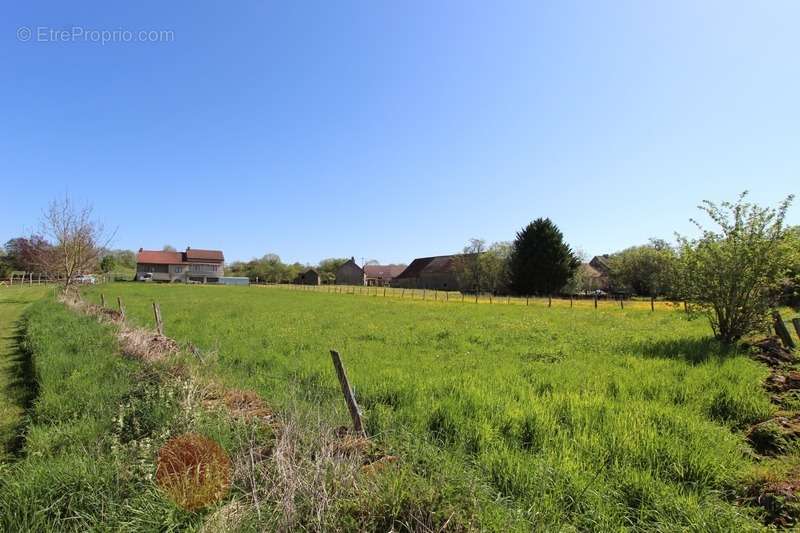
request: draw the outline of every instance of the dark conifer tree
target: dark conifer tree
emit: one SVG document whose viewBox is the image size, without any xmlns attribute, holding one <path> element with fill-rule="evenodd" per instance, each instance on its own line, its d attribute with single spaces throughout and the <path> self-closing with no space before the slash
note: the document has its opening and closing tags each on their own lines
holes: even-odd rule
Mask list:
<svg viewBox="0 0 800 533">
<path fill-rule="evenodd" d="M 545 295 L 554 294 L 564 287 L 581 263 L 571 249 L 564 241 L 563 235 L 556 225 L 548 218 L 539 218 L 518 232 L 514 241 L 510 258 L 510 275 L 512 288 L 516 293 L 526 295 L 530 294 Z"/>
</svg>

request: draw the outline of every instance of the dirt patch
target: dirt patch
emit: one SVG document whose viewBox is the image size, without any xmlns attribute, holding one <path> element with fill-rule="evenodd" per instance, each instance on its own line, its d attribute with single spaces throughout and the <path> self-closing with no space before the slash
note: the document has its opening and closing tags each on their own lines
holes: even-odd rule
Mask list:
<svg viewBox="0 0 800 533">
<path fill-rule="evenodd" d="M 800 371 L 791 370 L 785 373 L 774 372 L 766 379 L 765 386 L 769 391 L 778 393 L 791 391 L 794 390 L 800 390 Z"/>
<path fill-rule="evenodd" d="M 745 497 L 745 501 L 752 505 L 758 506 L 764 510 L 763 520 L 766 525 L 776 526 L 780 528 L 789 528 L 797 525 L 800 518 L 800 477 L 796 471 L 789 475 L 787 480 L 761 479 L 751 485 Z"/>
<path fill-rule="evenodd" d="M 170 356 L 177 354 L 180 350 L 179 344 L 174 340 L 168 337 L 144 329 L 121 327 L 119 334 L 120 347 L 123 353 L 128 356 L 145 361 L 155 361 L 162 360 Z"/>
<path fill-rule="evenodd" d="M 254 419 L 269 420 L 272 416 L 272 412 L 264 401 L 256 392 L 250 390 L 228 389 L 223 396 L 223 402 L 230 414 L 235 418 L 241 418 L 249 421 Z"/>
<path fill-rule="evenodd" d="M 755 451 L 761 455 L 770 456 L 776 456 L 787 452 L 793 442 L 800 438 L 800 413 L 778 413 L 772 418 L 751 427 L 747 434 L 746 438 Z"/>
</svg>

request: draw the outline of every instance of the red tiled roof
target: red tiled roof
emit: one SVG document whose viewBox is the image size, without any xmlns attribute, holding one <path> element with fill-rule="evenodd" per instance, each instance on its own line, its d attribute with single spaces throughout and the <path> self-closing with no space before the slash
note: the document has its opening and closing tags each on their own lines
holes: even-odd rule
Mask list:
<svg viewBox="0 0 800 533">
<path fill-rule="evenodd" d="M 218 250 L 208 250 L 187 248 L 185 253 L 187 261 L 202 261 L 223 262 L 224 260 L 223 252 Z"/>
<path fill-rule="evenodd" d="M 137 255 L 137 263 L 148 264 L 164 264 L 171 265 L 183 263 L 183 255 L 181 252 L 161 251 L 140 250 Z"/>
<path fill-rule="evenodd" d="M 392 279 L 402 273 L 406 267 L 401 265 L 365 265 L 363 269 L 366 275 L 366 277 L 371 278 Z"/>
</svg>

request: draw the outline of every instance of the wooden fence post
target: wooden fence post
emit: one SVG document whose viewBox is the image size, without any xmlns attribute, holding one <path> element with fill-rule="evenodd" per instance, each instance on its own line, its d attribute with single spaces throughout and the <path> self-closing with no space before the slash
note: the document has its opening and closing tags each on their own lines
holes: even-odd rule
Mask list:
<svg viewBox="0 0 800 533">
<path fill-rule="evenodd" d="M 773 311 L 772 314 L 774 325 L 775 330 L 777 334 L 781 339 L 785 347 L 790 350 L 794 348 L 795 344 L 779 312 L 777 311 Z"/>
<path fill-rule="evenodd" d="M 797 334 L 798 338 L 800 338 L 800 318 L 792 318 L 792 323 Z"/>
<path fill-rule="evenodd" d="M 330 350 L 330 352 L 340 385 L 348 407 L 355 431 L 360 435 L 366 437 L 361 418 L 361 414 L 349 383 L 345 370 L 338 352 L 334 350 Z"/>
<path fill-rule="evenodd" d="M 125 309 L 123 305 L 122 301 L 120 297 L 117 297 L 118 309 L 122 320 L 125 320 Z"/>
<path fill-rule="evenodd" d="M 597 309 L 598 305 L 598 298 L 596 292 L 594 295 L 594 308 Z"/>
<path fill-rule="evenodd" d="M 651 312 L 654 312 L 654 296 L 651 296 L 651 301 L 650 299 L 651 307 Z"/>
<path fill-rule="evenodd" d="M 683 305 L 684 303 L 684 310 L 688 315 L 688 305 L 686 301 L 684 299 Z"/>
<path fill-rule="evenodd" d="M 573 303 L 574 298 L 572 294 L 570 294 L 570 308 L 573 308 L 574 301 Z"/>
<path fill-rule="evenodd" d="M 548 295 L 548 308 L 552 307 L 552 296 L 550 295 Z"/>
<path fill-rule="evenodd" d="M 163 325 L 161 313 L 159 305 L 155 302 L 153 302 L 153 308 L 156 325 L 157 333 L 163 336 Z"/>
<path fill-rule="evenodd" d="M 621 296 L 620 299 L 620 308 L 624 310 L 624 297 Z"/>
</svg>

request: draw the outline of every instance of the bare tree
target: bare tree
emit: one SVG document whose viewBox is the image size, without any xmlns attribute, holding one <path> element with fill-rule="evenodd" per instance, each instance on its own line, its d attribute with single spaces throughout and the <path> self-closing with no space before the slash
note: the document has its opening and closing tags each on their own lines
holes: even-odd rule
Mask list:
<svg viewBox="0 0 800 533">
<path fill-rule="evenodd" d="M 49 274 L 59 276 L 66 291 L 70 289 L 79 275 L 96 270 L 103 249 L 109 244 L 111 237 L 105 238 L 103 226 L 93 219 L 91 205 L 79 209 L 67 196 L 62 200 L 54 200 L 44 212 L 41 222 L 41 235 L 50 242 L 50 247 L 38 247 L 35 260 L 40 269 Z"/>
</svg>

